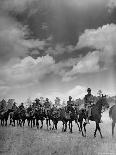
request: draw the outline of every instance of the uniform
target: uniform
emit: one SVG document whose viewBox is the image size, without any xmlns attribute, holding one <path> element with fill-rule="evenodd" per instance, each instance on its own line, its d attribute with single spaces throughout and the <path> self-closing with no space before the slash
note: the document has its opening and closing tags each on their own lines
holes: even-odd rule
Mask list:
<svg viewBox="0 0 116 155">
<path fill-rule="evenodd" d="M 85 108 L 87 112 L 88 110 L 88 116 L 91 116 L 91 106 L 94 102 L 94 98 L 93 95 L 89 94 L 87 94 L 86 96 L 85 94 L 84 102 L 85 100 L 84 104 L 85 102 Z"/>
<path fill-rule="evenodd" d="M 73 101 L 71 101 L 72 97 L 70 95 L 69 97 L 69 101 L 67 101 L 67 112 L 68 112 L 73 110 L 73 106 L 72 108 L 73 104 Z"/>
<path fill-rule="evenodd" d="M 44 104 L 45 112 L 47 116 L 49 109 L 50 111 L 51 105 L 48 99 L 46 99 L 46 102 Z"/>
<path fill-rule="evenodd" d="M 87 90 L 88 94 L 86 96 L 85 94 L 84 101 L 84 105 L 88 115 L 86 122 L 89 123 L 89 118 L 91 115 L 91 106 L 94 102 L 94 98 L 92 94 L 91 93 L 91 89 L 89 87 Z"/>
</svg>

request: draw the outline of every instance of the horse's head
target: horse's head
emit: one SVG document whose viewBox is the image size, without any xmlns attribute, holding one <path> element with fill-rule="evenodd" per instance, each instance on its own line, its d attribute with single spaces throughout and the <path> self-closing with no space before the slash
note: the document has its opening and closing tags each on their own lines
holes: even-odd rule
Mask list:
<svg viewBox="0 0 116 155">
<path fill-rule="evenodd" d="M 104 110 L 109 108 L 109 104 L 108 104 L 106 95 L 103 95 L 102 93 L 102 95 L 99 100 L 98 100 L 96 104 L 100 104 L 98 105 L 101 106 L 102 110 L 103 108 Z"/>
</svg>

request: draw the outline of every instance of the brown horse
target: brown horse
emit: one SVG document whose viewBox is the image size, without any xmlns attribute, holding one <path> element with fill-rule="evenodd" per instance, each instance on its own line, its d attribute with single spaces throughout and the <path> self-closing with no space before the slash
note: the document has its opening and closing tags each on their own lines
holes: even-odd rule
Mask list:
<svg viewBox="0 0 116 155">
<path fill-rule="evenodd" d="M 94 132 L 94 137 L 96 137 L 96 133 L 98 129 L 99 132 L 102 139 L 103 138 L 99 124 L 101 119 L 101 114 L 103 109 L 108 109 L 109 107 L 109 105 L 106 98 L 106 94 L 105 96 L 101 95 L 103 96 L 97 101 L 95 105 L 93 105 L 91 109 L 91 113 L 92 113 L 89 119 L 89 120 L 97 122 L 96 123 L 96 128 Z M 82 135 L 85 136 L 86 136 L 86 123 L 87 125 L 86 121 L 83 125 L 84 129 L 84 133 L 82 129 Z M 87 116 L 86 115 L 82 115 L 82 113 L 78 114 L 81 115 L 80 118 L 81 120 L 82 118 L 82 120 L 87 118 Z"/>
<path fill-rule="evenodd" d="M 116 105 L 114 105 L 110 108 L 109 112 L 109 116 L 112 120 L 112 138 L 114 135 L 114 129 L 116 121 Z"/>
</svg>

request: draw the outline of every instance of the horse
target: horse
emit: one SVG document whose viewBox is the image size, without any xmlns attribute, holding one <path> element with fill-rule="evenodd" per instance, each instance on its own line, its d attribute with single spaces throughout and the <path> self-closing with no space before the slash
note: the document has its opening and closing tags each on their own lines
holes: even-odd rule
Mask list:
<svg viewBox="0 0 116 155">
<path fill-rule="evenodd" d="M 10 125 L 15 126 L 15 121 L 17 121 L 17 126 L 19 126 L 20 125 L 21 127 L 21 117 L 19 109 L 17 109 L 17 110 L 10 113 Z"/>
<path fill-rule="evenodd" d="M 73 128 L 72 122 L 75 121 L 76 123 L 77 115 L 75 111 L 75 109 L 76 108 L 72 107 L 71 108 L 68 112 L 67 110 L 67 106 L 66 106 L 64 107 L 63 107 L 59 109 L 60 113 L 60 115 L 59 119 L 63 122 L 63 126 L 62 131 L 65 132 L 67 131 L 67 124 L 69 121 L 69 129 L 72 134 L 72 126 Z"/>
<path fill-rule="evenodd" d="M 26 110 L 25 109 L 21 111 L 20 111 L 19 115 L 20 113 L 20 126 L 22 126 L 22 124 L 24 128 L 25 120 L 27 119 L 26 114 Z"/>
<path fill-rule="evenodd" d="M 96 137 L 96 133 L 98 129 L 99 132 L 102 139 L 103 138 L 99 124 L 101 119 L 102 108 L 103 109 L 108 109 L 109 107 L 109 105 L 106 98 L 106 94 L 104 97 L 102 94 L 102 98 L 101 96 L 98 101 L 97 100 L 96 104 L 94 104 L 91 108 L 91 115 L 89 119 L 90 120 L 95 122 L 96 124 L 96 128 L 94 132 L 94 137 Z M 81 126 L 82 136 L 86 137 L 86 124 L 88 123 L 84 122 L 82 127 L 83 118 L 84 119 L 88 118 L 87 117 L 86 113 L 87 112 L 83 111 L 79 113 L 79 122 L 81 122 Z M 84 127 L 84 131 L 83 133 L 83 128 Z"/>
<path fill-rule="evenodd" d="M 10 109 L 6 110 L 8 111 L 4 111 L 0 113 L 1 125 L 1 126 L 5 126 L 3 125 L 7 126 L 7 122 L 9 117 L 10 112 L 12 112 L 12 110 Z"/>
<path fill-rule="evenodd" d="M 114 105 L 110 108 L 109 112 L 109 116 L 112 120 L 112 137 L 114 137 L 114 131 L 116 120 L 116 105 Z"/>
<path fill-rule="evenodd" d="M 42 107 L 38 107 L 40 108 L 35 108 L 34 117 L 35 115 L 36 124 L 37 130 L 39 127 L 39 119 L 41 121 L 41 125 L 40 129 L 44 128 L 43 127 L 43 122 L 45 119 L 45 112 Z"/>
<path fill-rule="evenodd" d="M 35 126 L 35 121 L 34 110 L 29 111 L 27 114 L 26 112 L 27 123 L 28 121 L 28 125 L 29 127 L 31 122 L 31 128 Z"/>
</svg>

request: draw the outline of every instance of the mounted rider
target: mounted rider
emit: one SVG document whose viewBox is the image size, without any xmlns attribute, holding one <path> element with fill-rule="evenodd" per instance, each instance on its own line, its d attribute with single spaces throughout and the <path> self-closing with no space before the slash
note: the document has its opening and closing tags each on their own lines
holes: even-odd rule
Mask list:
<svg viewBox="0 0 116 155">
<path fill-rule="evenodd" d="M 42 104 L 40 103 L 40 99 L 36 98 L 35 101 L 36 102 L 35 105 L 37 107 L 42 107 Z"/>
<path fill-rule="evenodd" d="M 4 112 L 6 109 L 6 101 L 3 99 L 0 103 L 0 112 Z"/>
<path fill-rule="evenodd" d="M 24 112 L 25 110 L 25 108 L 23 102 L 22 102 L 20 106 L 19 104 L 19 110 L 20 112 Z"/>
<path fill-rule="evenodd" d="M 17 111 L 18 109 L 17 105 L 16 107 L 16 102 L 14 102 L 12 108 L 13 111 Z"/>
<path fill-rule="evenodd" d="M 72 100 L 72 98 L 73 97 L 69 96 L 69 100 L 67 102 L 67 112 L 70 113 L 68 112 L 73 110 L 73 106 L 74 104 Z"/>
<path fill-rule="evenodd" d="M 94 103 L 94 97 L 91 93 L 91 89 L 89 88 L 88 87 L 87 92 L 89 94 L 85 95 L 84 100 L 84 104 L 87 114 L 87 116 L 86 123 L 89 124 L 89 119 L 91 115 L 91 107 Z"/>
<path fill-rule="evenodd" d="M 46 98 L 46 100 L 44 104 L 45 112 L 46 115 L 48 115 L 48 113 L 51 108 L 51 103 L 50 103 L 48 98 Z"/>
<path fill-rule="evenodd" d="M 27 112 L 28 114 L 31 110 L 32 112 L 32 105 L 31 105 L 27 108 Z"/>
</svg>

